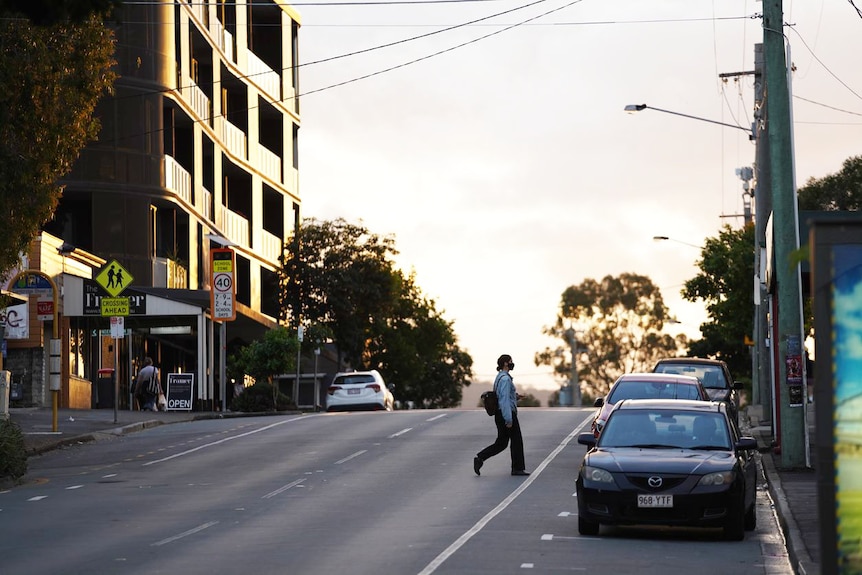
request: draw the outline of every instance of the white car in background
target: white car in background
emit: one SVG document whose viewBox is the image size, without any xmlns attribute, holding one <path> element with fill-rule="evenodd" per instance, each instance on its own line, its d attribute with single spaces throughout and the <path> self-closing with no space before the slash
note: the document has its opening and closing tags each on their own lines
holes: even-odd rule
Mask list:
<svg viewBox="0 0 862 575">
<path fill-rule="evenodd" d="M 392 411 L 395 402 L 393 393 L 377 370 L 337 373 L 329 387 L 327 393 L 326 410 L 330 412 L 335 411 L 362 410 L 381 410 Z"/>
</svg>

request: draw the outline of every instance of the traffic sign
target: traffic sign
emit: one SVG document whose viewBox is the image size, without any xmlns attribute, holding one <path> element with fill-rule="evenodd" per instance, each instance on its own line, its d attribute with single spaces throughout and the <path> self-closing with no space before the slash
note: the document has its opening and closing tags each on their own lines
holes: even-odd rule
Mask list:
<svg viewBox="0 0 862 575">
<path fill-rule="evenodd" d="M 236 316 L 235 295 L 235 255 L 233 250 L 228 248 L 211 249 L 211 268 L 212 272 L 211 281 L 211 303 L 212 317 L 214 321 L 227 321 L 234 320 Z"/>
<path fill-rule="evenodd" d="M 51 281 L 41 273 L 21 272 L 10 286 L 10 291 L 21 294 L 34 295 L 53 295 L 53 287 Z"/>
<path fill-rule="evenodd" d="M 128 297 L 102 297 L 100 303 L 101 313 L 102 317 L 121 316 L 128 316 L 130 311 L 130 303 Z"/>
<path fill-rule="evenodd" d="M 128 287 L 132 284 L 134 278 L 118 261 L 112 260 L 109 264 L 104 267 L 95 278 L 96 282 L 109 294 L 114 297 L 118 296 Z"/>
</svg>

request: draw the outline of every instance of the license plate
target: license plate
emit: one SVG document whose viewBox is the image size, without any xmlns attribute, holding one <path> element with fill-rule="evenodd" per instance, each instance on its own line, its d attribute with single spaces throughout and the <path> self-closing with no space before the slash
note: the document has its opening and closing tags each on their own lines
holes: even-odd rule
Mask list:
<svg viewBox="0 0 862 575">
<path fill-rule="evenodd" d="M 360 394 L 361 390 L 359 389 L 348 389 L 348 394 L 353 395 L 355 395 Z"/>
<path fill-rule="evenodd" d="M 673 508 L 673 495 L 638 495 L 638 508 Z"/>
</svg>

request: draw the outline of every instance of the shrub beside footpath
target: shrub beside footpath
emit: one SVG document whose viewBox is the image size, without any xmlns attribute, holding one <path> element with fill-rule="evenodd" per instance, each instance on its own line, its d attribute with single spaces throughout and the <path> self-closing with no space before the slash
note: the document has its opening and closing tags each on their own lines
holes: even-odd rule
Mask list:
<svg viewBox="0 0 862 575">
<path fill-rule="evenodd" d="M 11 419 L 0 420 L 0 480 L 5 479 L 11 479 L 16 482 L 27 473 L 27 457 L 23 433 L 18 425 L 11 421 Z"/>
</svg>

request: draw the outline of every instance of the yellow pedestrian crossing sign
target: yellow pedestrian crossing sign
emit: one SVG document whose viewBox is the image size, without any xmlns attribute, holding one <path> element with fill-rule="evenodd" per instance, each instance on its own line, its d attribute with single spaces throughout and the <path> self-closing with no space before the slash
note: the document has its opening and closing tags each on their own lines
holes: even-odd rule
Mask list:
<svg viewBox="0 0 862 575">
<path fill-rule="evenodd" d="M 118 296 L 121 293 L 131 284 L 134 278 L 120 263 L 113 259 L 109 264 L 105 266 L 95 278 L 96 282 L 109 294 L 114 297 Z"/>
</svg>

